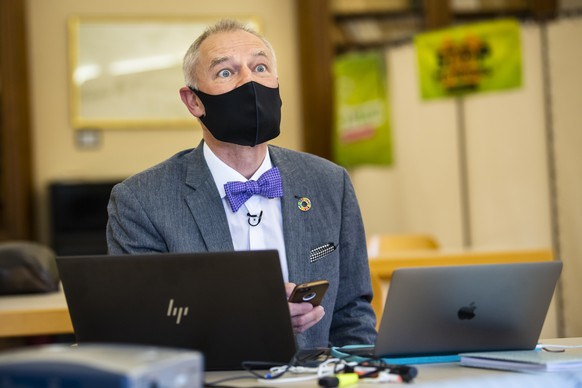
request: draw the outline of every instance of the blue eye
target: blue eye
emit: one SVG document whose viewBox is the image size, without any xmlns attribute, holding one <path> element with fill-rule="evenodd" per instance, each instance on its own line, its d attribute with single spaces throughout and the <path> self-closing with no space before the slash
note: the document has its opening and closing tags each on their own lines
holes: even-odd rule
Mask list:
<svg viewBox="0 0 582 388">
<path fill-rule="evenodd" d="M 265 72 L 267 71 L 267 67 L 266 66 L 261 64 L 256 67 L 256 71 L 259 72 Z"/>
<path fill-rule="evenodd" d="M 222 78 L 226 78 L 230 76 L 232 74 L 230 70 L 224 69 L 220 71 L 219 70 L 218 76 Z"/>
</svg>

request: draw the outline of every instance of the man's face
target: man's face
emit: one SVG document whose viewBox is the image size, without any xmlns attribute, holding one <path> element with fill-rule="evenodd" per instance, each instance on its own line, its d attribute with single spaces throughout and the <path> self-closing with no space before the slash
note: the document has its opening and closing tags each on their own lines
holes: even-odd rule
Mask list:
<svg viewBox="0 0 582 388">
<path fill-rule="evenodd" d="M 251 81 L 254 81 L 268 87 L 274 88 L 278 86 L 277 72 L 270 51 L 258 37 L 244 31 L 236 31 L 215 34 L 207 38 L 200 47 L 200 59 L 196 69 L 199 90 L 208 94 L 223 94 Z"/>
</svg>

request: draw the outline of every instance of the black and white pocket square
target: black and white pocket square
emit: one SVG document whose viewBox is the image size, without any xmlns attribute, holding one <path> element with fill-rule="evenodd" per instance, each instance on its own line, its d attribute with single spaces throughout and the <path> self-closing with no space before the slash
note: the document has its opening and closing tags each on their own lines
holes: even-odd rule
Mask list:
<svg viewBox="0 0 582 388">
<path fill-rule="evenodd" d="M 313 249 L 310 252 L 310 263 L 313 263 L 319 260 L 329 254 L 335 251 L 336 247 L 332 242 L 328 243 Z"/>
</svg>

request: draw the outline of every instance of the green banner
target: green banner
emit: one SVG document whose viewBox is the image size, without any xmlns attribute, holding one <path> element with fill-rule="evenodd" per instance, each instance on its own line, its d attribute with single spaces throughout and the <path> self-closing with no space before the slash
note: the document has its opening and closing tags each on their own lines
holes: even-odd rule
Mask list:
<svg viewBox="0 0 582 388">
<path fill-rule="evenodd" d="M 471 24 L 428 33 L 420 34 L 415 37 L 415 43 L 421 91 L 422 99 L 429 99 L 480 92 L 516 88 L 522 86 L 522 67 L 520 29 L 518 22 L 514 20 L 504 19 L 495 21 Z"/>
<path fill-rule="evenodd" d="M 365 53 L 351 53 L 336 57 L 333 67 L 334 81 L 334 102 L 335 120 L 334 153 L 335 161 L 346 167 L 351 167 L 365 164 L 388 165 L 392 164 L 392 151 L 386 79 L 386 67 L 383 54 L 375 51 Z"/>
</svg>

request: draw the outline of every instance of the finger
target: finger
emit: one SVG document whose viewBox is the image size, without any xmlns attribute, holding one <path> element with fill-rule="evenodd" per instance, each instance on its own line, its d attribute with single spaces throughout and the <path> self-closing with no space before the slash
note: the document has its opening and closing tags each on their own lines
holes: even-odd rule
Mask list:
<svg viewBox="0 0 582 388">
<path fill-rule="evenodd" d="M 306 302 L 301 302 L 303 303 L 288 303 L 291 317 L 301 316 L 306 314 L 314 310 L 314 308 L 311 304 Z"/>
<path fill-rule="evenodd" d="M 324 313 L 323 312 L 320 314 L 315 314 L 309 313 L 305 315 L 296 317 L 292 321 L 292 325 L 294 333 L 300 333 L 304 332 L 319 322 L 323 317 Z"/>
<path fill-rule="evenodd" d="M 302 333 L 316 324 L 322 319 L 325 314 L 325 312 L 322 306 L 318 306 L 311 311 L 305 314 L 297 316 L 292 318 L 292 325 L 294 333 Z"/>
<path fill-rule="evenodd" d="M 290 283 L 285 283 L 285 290 L 287 299 L 289 298 L 292 292 L 296 285 L 295 283 L 289 282 Z"/>
</svg>

